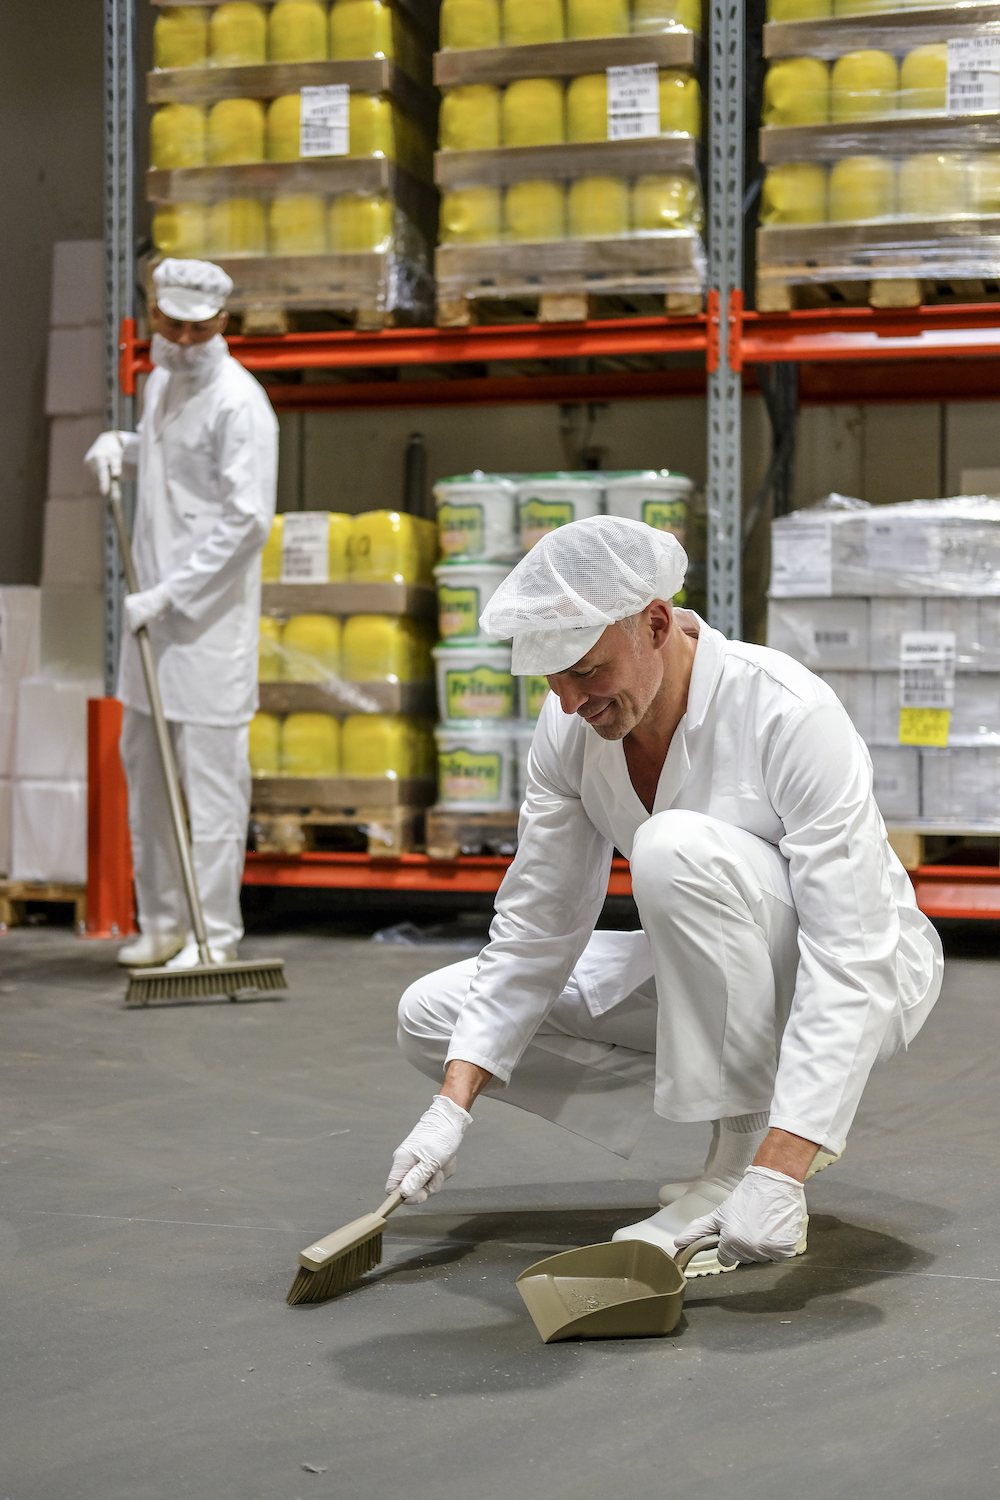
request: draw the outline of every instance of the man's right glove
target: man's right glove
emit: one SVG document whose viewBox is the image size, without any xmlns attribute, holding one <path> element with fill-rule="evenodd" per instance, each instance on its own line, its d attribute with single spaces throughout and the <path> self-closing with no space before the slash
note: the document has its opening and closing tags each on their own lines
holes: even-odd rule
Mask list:
<svg viewBox="0 0 1000 1500">
<path fill-rule="evenodd" d="M 408 1203 L 421 1203 L 430 1195 L 440 1190 L 446 1179 L 455 1173 L 457 1153 L 472 1116 L 449 1098 L 439 1094 L 395 1153 L 385 1191 L 391 1193 L 398 1189 Z"/>
<path fill-rule="evenodd" d="M 112 478 L 119 479 L 122 473 L 123 445 L 121 434 L 117 431 L 111 430 L 100 434 L 84 456 L 84 462 L 97 479 L 102 495 L 109 495 Z"/>
</svg>

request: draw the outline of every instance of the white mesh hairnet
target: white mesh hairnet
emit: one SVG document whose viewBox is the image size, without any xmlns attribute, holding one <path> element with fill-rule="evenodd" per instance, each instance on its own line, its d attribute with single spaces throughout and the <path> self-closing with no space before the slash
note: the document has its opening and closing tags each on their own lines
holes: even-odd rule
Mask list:
<svg viewBox="0 0 1000 1500">
<path fill-rule="evenodd" d="M 600 516 L 574 522 L 550 532 L 519 562 L 491 599 L 479 622 L 485 633 L 499 639 L 513 638 L 515 673 L 549 675 L 573 664 L 589 651 L 609 624 L 642 611 L 655 597 L 669 601 L 682 585 L 687 565 L 687 554 L 672 534 L 654 529 L 640 522 L 614 516 Z"/>
</svg>

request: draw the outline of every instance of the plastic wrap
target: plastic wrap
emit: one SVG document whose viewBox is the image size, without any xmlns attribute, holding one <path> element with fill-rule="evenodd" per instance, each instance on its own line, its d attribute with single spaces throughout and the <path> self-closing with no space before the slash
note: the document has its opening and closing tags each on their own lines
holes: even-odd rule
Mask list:
<svg viewBox="0 0 1000 1500">
<path fill-rule="evenodd" d="M 769 646 L 784 652 L 817 672 L 851 669 L 885 672 L 899 669 L 903 632 L 952 632 L 955 637 L 955 662 L 958 673 L 1000 672 L 1000 599 L 955 597 L 903 598 L 773 598 L 769 599 L 767 637 Z"/>
<path fill-rule="evenodd" d="M 701 0 L 613 0 L 566 0 L 565 8 L 561 0 L 443 0 L 440 17 L 441 46 L 444 50 L 534 45 L 570 39 L 603 38 L 632 34 L 647 35 L 679 29 L 701 32 Z"/>
<path fill-rule="evenodd" d="M 828 255 L 869 248 L 884 252 L 893 246 L 892 225 L 900 226 L 895 238 L 927 253 L 961 253 L 961 246 L 952 244 L 957 230 L 963 240 L 996 238 L 1000 211 L 1000 149 L 977 152 L 926 150 L 904 155 L 906 142 L 901 133 L 888 142 L 852 142 L 863 154 L 839 153 L 838 160 L 827 161 L 827 145 L 816 148 L 824 159 L 783 162 L 766 168 L 759 219 L 763 226 L 826 224 L 845 228 L 818 241 Z M 851 234 L 850 226 L 885 226 L 888 232 L 867 239 L 863 233 Z M 782 241 L 766 234 L 760 243 L 769 250 Z M 959 221 L 949 229 L 948 220 Z"/>
<path fill-rule="evenodd" d="M 435 775 L 435 752 L 429 719 L 399 714 L 353 714 L 342 721 L 333 715 L 319 712 L 300 712 L 283 715 L 258 712 L 250 726 L 250 764 L 253 777 L 294 776 L 309 778 L 357 777 L 398 780 Z"/>
<path fill-rule="evenodd" d="M 920 777 L 920 752 L 916 747 L 902 746 L 872 746 L 870 750 L 873 772 L 873 793 L 884 818 L 888 823 L 896 820 L 911 822 L 921 816 Z"/>
<path fill-rule="evenodd" d="M 945 748 L 920 750 L 921 796 L 921 820 L 974 828 L 978 822 L 993 830 L 1000 828 L 1000 750 L 993 748 Z"/>
</svg>

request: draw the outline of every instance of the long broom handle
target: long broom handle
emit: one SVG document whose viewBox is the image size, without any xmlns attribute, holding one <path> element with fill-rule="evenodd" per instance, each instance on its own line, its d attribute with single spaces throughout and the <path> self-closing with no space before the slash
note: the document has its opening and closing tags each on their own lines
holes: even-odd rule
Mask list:
<svg viewBox="0 0 1000 1500">
<path fill-rule="evenodd" d="M 167 795 L 173 829 L 192 926 L 202 966 L 212 962 L 184 815 L 179 779 L 163 706 L 147 627 L 143 625 L 135 632 Z M 115 527 L 128 593 L 138 593 L 140 589 L 121 503 L 120 486 L 117 479 L 111 478 L 109 503 Z"/>
</svg>

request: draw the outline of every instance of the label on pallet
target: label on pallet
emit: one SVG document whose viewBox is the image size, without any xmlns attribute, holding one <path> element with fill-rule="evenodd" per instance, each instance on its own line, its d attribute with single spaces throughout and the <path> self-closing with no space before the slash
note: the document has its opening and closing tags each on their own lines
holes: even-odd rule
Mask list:
<svg viewBox="0 0 1000 1500">
<path fill-rule="evenodd" d="M 888 572 L 893 574 L 937 572 L 940 566 L 940 531 L 920 517 L 901 516 L 884 518 L 868 514 L 866 518 L 866 559 L 868 568 L 877 572 Z"/>
<path fill-rule="evenodd" d="M 947 45 L 947 113 L 954 114 L 1000 110 L 1000 36 L 980 36 L 949 39 Z"/>
<path fill-rule="evenodd" d="M 345 155 L 349 154 L 349 84 L 331 84 L 325 85 L 303 86 L 300 93 L 300 156 L 304 158 Z"/>
<path fill-rule="evenodd" d="M 281 583 L 325 583 L 329 581 L 329 512 L 285 512 L 282 530 Z"/>
<path fill-rule="evenodd" d="M 947 747 L 951 710 L 954 706 L 956 652 L 956 633 L 914 631 L 901 633 L 900 658 L 900 715 L 899 744 Z"/>
<path fill-rule="evenodd" d="M 655 63 L 607 67 L 607 140 L 634 139 L 660 135 L 659 72 Z"/>
<path fill-rule="evenodd" d="M 832 535 L 830 519 L 819 519 L 799 522 L 793 526 L 776 528 L 773 534 L 771 592 L 774 597 L 828 597 L 832 590 Z"/>
</svg>

